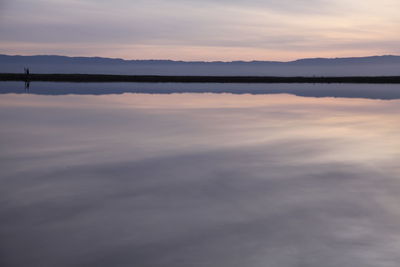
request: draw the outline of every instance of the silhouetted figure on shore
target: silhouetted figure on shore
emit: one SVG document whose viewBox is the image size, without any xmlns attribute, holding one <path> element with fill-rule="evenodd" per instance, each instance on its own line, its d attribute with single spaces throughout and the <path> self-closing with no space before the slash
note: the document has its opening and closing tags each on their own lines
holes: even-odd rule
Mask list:
<svg viewBox="0 0 400 267">
<path fill-rule="evenodd" d="M 30 81 L 29 73 L 30 74 L 29 68 L 24 68 L 25 80 L 25 92 L 28 93 L 29 93 Z"/>
</svg>

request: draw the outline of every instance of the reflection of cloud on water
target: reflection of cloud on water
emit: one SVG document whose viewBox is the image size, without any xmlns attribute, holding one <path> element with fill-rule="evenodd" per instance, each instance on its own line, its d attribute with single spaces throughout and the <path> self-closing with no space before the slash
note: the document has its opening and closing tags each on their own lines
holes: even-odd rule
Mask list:
<svg viewBox="0 0 400 267">
<path fill-rule="evenodd" d="M 29 94 L 48 95 L 108 95 L 129 93 L 142 94 L 171 94 L 194 93 L 208 93 L 219 94 L 226 93 L 244 95 L 242 94 L 265 95 L 288 94 L 307 97 L 325 97 L 379 99 L 400 99 L 400 84 L 312 84 L 308 83 L 298 84 L 252 84 L 230 83 L 126 83 L 73 83 L 51 82 L 32 82 L 29 90 Z M 24 88 L 24 84 L 20 82 L 0 82 L 0 94 L 8 94 L 13 93 L 22 94 L 27 93 Z"/>
<path fill-rule="evenodd" d="M 396 132 L 399 126 L 392 123 L 396 116 L 391 113 L 399 103 L 369 101 L 353 103 L 363 108 L 355 109 L 350 102 L 335 100 L 312 102 L 286 96 L 285 112 L 279 114 L 278 98 L 265 98 L 263 105 L 229 108 L 151 109 L 129 106 L 135 101 L 143 100 L 145 96 L 136 95 L 123 99 L 80 98 L 30 98 L 36 105 L 13 106 L 19 99 L 29 101 L 29 97 L 9 96 L 2 101 L 13 100 L 1 107 L 0 119 L 5 127 L 0 132 L 1 140 L 8 140 L 1 151 L 2 184 L 0 191 L 0 245 L 6 265 L 109 266 L 362 266 L 392 266 L 399 262 L 398 243 L 398 168 L 393 164 L 399 156 Z M 173 95 L 168 98 L 153 96 L 152 103 L 175 100 Z M 353 136 L 368 130 L 367 136 Z M 58 101 L 66 104 L 58 108 Z"/>
</svg>

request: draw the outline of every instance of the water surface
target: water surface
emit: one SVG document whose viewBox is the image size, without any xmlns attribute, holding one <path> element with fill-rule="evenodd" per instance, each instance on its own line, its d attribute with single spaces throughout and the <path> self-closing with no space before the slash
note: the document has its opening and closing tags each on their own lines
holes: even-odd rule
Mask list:
<svg viewBox="0 0 400 267">
<path fill-rule="evenodd" d="M 246 94 L 208 93 L 159 94 L 129 93 L 114 95 L 45 95 L 8 93 L 0 95 L 0 168 L 0 266 L 162 266 L 229 267 L 233 266 L 268 267 L 398 266 L 400 245 L 400 146 L 400 100 L 385 100 L 301 97 L 285 94 L 255 95 Z"/>
<path fill-rule="evenodd" d="M 32 82 L 24 85 L 22 82 L 0 82 L 0 94 L 6 94 L 11 93 L 24 94 L 26 93 L 44 95 L 66 95 L 70 94 L 87 95 L 121 94 L 126 93 L 141 93 L 160 94 L 183 93 L 219 93 L 264 95 L 265 94 L 289 94 L 308 97 L 330 97 L 353 98 L 382 99 L 400 99 L 400 84 L 340 84 L 336 83 L 330 84 L 314 84 L 308 83 L 298 84 L 294 83 L 284 84 L 257 84 L 227 83 L 122 83 L 77 83 L 55 82 Z"/>
</svg>

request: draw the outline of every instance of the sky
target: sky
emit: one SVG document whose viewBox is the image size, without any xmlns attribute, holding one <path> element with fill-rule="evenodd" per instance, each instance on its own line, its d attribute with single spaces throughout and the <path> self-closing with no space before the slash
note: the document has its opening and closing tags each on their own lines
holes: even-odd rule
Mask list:
<svg viewBox="0 0 400 267">
<path fill-rule="evenodd" d="M 116 0 L 111 1 L 101 0 L 0 0 L 0 53 L 25 55 L 52 54 L 72 56 L 91 56 L 114 57 L 129 59 L 157 59 L 221 61 L 242 60 L 274 60 L 285 61 L 310 57 L 338 57 L 400 54 L 400 0 L 256 0 Z"/>
</svg>

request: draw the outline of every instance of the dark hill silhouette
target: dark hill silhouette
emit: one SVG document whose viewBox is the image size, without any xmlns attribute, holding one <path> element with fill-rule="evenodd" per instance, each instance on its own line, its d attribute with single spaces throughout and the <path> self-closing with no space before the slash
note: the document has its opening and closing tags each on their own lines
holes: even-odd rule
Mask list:
<svg viewBox="0 0 400 267">
<path fill-rule="evenodd" d="M 315 58 L 301 59 L 287 62 L 267 61 L 240 61 L 224 62 L 220 61 L 208 62 L 196 61 L 192 62 L 165 60 L 126 60 L 118 58 L 86 57 L 71 57 L 52 55 L 26 56 L 20 56 L 0 55 L 0 73 L 21 73 L 25 67 L 29 67 L 32 73 L 74 73 L 97 74 L 148 75 L 184 75 L 223 76 L 396 76 L 400 75 L 400 56 L 394 56 L 390 55 L 382 56 L 362 57 L 340 58 Z"/>
</svg>

